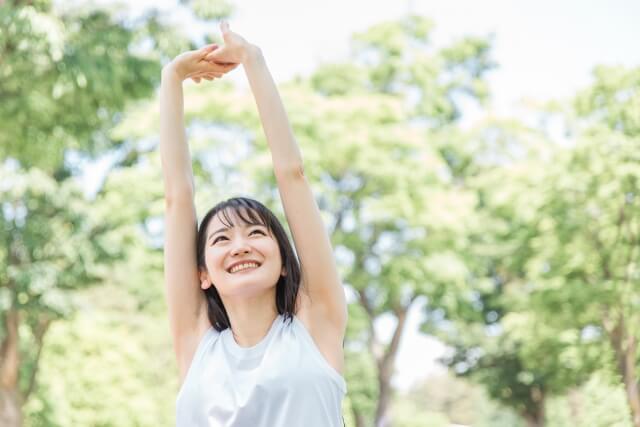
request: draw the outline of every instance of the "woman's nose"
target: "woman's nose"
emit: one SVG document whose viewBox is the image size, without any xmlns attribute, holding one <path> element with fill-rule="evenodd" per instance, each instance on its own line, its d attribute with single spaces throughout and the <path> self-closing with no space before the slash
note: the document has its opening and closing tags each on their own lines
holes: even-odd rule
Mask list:
<svg viewBox="0 0 640 427">
<path fill-rule="evenodd" d="M 250 253 L 251 249 L 249 245 L 247 243 L 245 239 L 241 238 L 240 238 L 236 240 L 235 239 L 233 247 L 231 252 L 232 256 L 238 255 L 244 253 Z"/>
</svg>

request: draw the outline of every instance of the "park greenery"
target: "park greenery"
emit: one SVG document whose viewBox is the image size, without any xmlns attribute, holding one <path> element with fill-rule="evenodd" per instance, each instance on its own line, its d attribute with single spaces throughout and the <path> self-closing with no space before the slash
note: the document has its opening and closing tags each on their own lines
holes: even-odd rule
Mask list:
<svg viewBox="0 0 640 427">
<path fill-rule="evenodd" d="M 497 65 L 491 56 L 491 38 L 463 36 L 442 47 L 433 45 L 433 22 L 419 15 L 382 23 L 353 35 L 349 60 L 319 65 L 312 73 L 279 84 L 316 198 L 331 238 L 349 302 L 345 376 L 349 387 L 343 409 L 348 427 L 524 426 L 533 427 L 603 426 L 640 427 L 640 193 L 640 68 L 597 66 L 590 84 L 572 97 L 530 109 L 526 120 L 488 116 L 463 127 L 466 106 L 486 107 L 491 99 L 487 76 Z M 161 65 L 180 52 L 211 40 L 207 34 L 193 41 L 165 14 L 153 10 L 132 18 L 117 7 L 18 0 L 0 3 L 0 297 L 0 425 L 43 427 L 84 426 L 172 426 L 178 382 L 162 286 L 163 200 L 158 141 L 158 88 Z M 224 79 L 198 85 L 185 82 L 185 116 L 195 174 L 196 204 L 199 215 L 220 199 L 241 194 L 261 199 L 283 219 L 266 143 L 251 94 Z M 418 303 L 424 312 L 420 332 L 440 339 L 449 348 L 441 361 L 447 373 L 420 381 L 407 391 L 394 390 L 392 380 L 410 309 Z M 215 32 L 217 19 L 233 15 L 232 3 L 195 0 L 178 5 Z M 390 341 L 382 340 L 374 326 L 383 318 L 395 320 Z M 102 179 L 87 186 L 88 172 Z"/>
</svg>

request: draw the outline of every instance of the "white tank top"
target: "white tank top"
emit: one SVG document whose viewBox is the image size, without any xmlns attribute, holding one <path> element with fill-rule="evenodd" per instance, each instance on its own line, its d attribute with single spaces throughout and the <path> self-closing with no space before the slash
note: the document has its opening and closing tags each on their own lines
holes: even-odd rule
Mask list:
<svg viewBox="0 0 640 427">
<path fill-rule="evenodd" d="M 292 322 L 284 321 L 284 315 L 278 315 L 267 334 L 257 345 L 247 348 L 240 347 L 235 341 L 229 328 L 219 332 L 212 327 L 201 338 L 176 401 L 176 426 L 181 427 L 286 427 L 296 426 L 315 427 L 343 427 L 341 404 L 347 389 L 345 380 L 326 360 L 318 349 L 303 323 L 295 315 Z"/>
</svg>

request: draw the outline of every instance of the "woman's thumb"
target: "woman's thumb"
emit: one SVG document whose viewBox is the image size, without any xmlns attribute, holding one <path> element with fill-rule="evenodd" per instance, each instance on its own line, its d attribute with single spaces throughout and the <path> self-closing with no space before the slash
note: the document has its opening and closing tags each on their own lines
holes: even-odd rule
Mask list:
<svg viewBox="0 0 640 427">
<path fill-rule="evenodd" d="M 219 47 L 216 43 L 208 45 L 207 45 L 201 48 L 200 51 L 202 53 L 207 54 L 214 51 L 215 50 Z"/>
<path fill-rule="evenodd" d="M 215 61 L 216 57 L 217 59 L 221 53 L 222 52 L 224 51 L 224 47 L 220 48 L 213 51 L 212 51 L 207 54 L 204 59 L 208 61 Z"/>
<path fill-rule="evenodd" d="M 220 28 L 223 35 L 224 35 L 230 31 L 228 30 L 230 30 L 228 21 L 224 20 L 220 23 Z"/>
</svg>

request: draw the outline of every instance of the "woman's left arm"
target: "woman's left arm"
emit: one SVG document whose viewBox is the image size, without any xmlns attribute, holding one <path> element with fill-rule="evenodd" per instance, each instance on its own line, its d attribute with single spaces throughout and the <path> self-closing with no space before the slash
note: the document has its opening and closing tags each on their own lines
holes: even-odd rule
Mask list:
<svg viewBox="0 0 640 427">
<path fill-rule="evenodd" d="M 344 290 L 338 274 L 330 240 L 324 225 L 310 186 L 304 174 L 303 161 L 280 96 L 261 51 L 258 47 L 245 42 L 242 38 L 228 29 L 228 25 L 223 24 L 222 31 L 226 46 L 220 49 L 220 54 L 214 52 L 211 56 L 225 62 L 225 48 L 232 48 L 233 43 L 245 43 L 237 56 L 227 57 L 226 61 L 242 63 L 254 96 L 261 121 L 272 156 L 274 172 L 287 220 L 302 267 L 302 280 L 311 300 L 311 310 L 335 327 L 337 331 L 344 332 L 347 320 L 347 306 Z"/>
<path fill-rule="evenodd" d="M 330 240 L 324 225 L 310 186 L 304 173 L 303 160 L 278 91 L 261 52 L 257 47 L 250 47 L 244 66 L 256 102 L 263 127 L 272 157 L 274 172 L 285 213 L 302 267 L 302 280 L 311 300 L 312 310 L 321 315 L 337 329 L 343 332 L 347 321 L 347 308 L 344 290 L 338 274 Z"/>
</svg>

